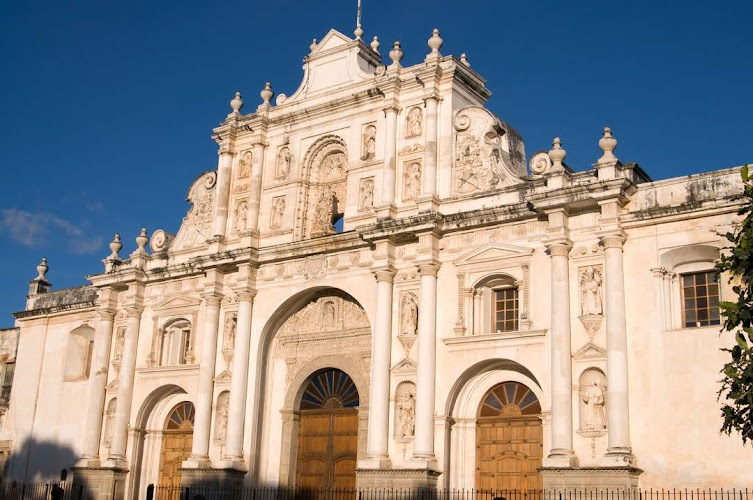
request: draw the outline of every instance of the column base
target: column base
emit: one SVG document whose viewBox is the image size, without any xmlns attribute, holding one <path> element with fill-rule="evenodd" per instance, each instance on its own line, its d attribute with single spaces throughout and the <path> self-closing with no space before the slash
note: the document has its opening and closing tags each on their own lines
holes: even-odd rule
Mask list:
<svg viewBox="0 0 753 500">
<path fill-rule="evenodd" d="M 382 205 L 375 208 L 376 215 L 378 221 L 392 219 L 396 218 L 397 212 L 397 207 L 393 204 L 385 204 L 387 205 Z"/>
<path fill-rule="evenodd" d="M 251 230 L 240 233 L 240 237 L 242 246 L 247 247 L 258 248 L 259 245 L 260 235 L 258 231 L 249 231 Z"/>
<path fill-rule="evenodd" d="M 128 462 L 124 459 L 108 457 L 108 458 L 100 462 L 100 466 L 98 467 L 105 469 L 109 469 L 128 470 Z"/>
<path fill-rule="evenodd" d="M 217 461 L 212 462 L 212 467 L 216 469 L 228 470 L 232 470 L 240 472 L 244 474 L 248 472 L 248 466 L 243 459 L 225 458 Z"/>
<path fill-rule="evenodd" d="M 555 449 L 547 457 L 543 459 L 543 464 L 545 468 L 561 468 L 566 469 L 578 467 L 578 462 L 577 458 L 572 450 L 561 450 Z"/>
<path fill-rule="evenodd" d="M 439 198 L 434 195 L 429 195 L 427 196 L 419 196 L 416 200 L 418 207 L 419 214 L 420 213 L 437 212 L 439 207 Z"/>
<path fill-rule="evenodd" d="M 614 491 L 633 491 L 638 489 L 638 479 L 643 470 L 631 467 L 606 467 L 584 468 L 555 468 L 543 467 L 539 469 L 542 476 L 544 490 L 571 491 L 607 490 Z"/>
<path fill-rule="evenodd" d="M 72 481 L 75 494 L 81 489 L 80 500 L 124 500 L 125 496 L 127 469 L 99 467 L 86 467 L 74 466 L 72 470 L 73 477 Z"/>
<path fill-rule="evenodd" d="M 211 469 L 211 463 L 208 457 L 190 457 L 186 460 L 181 463 L 181 469 Z"/>
<path fill-rule="evenodd" d="M 599 461 L 599 466 L 610 467 L 632 467 L 635 465 L 634 460 L 635 460 L 630 448 L 609 448 L 603 457 Z"/>
<path fill-rule="evenodd" d="M 376 470 L 381 469 L 391 469 L 391 461 L 389 456 L 383 456 L 378 457 L 368 457 L 362 460 L 358 460 L 357 467 L 359 469 L 372 469 Z"/>
<path fill-rule="evenodd" d="M 208 466 L 200 468 L 181 468 L 181 487 L 194 489 L 199 491 L 203 489 L 216 494 L 222 492 L 242 489 L 246 472 L 241 470 L 229 468 L 218 469 Z"/>
<path fill-rule="evenodd" d="M 358 490 L 371 489 L 399 489 L 436 490 L 439 472 L 435 470 L 426 468 L 406 469 L 359 469 L 356 469 L 356 486 Z"/>
</svg>

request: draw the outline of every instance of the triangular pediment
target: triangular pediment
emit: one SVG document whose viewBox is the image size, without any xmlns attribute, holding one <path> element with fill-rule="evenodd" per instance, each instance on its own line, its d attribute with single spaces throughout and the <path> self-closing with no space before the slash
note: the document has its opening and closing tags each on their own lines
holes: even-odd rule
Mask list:
<svg viewBox="0 0 753 500">
<path fill-rule="evenodd" d="M 317 45 L 311 53 L 312 56 L 338 48 L 349 44 L 353 41 L 345 35 L 334 29 L 331 29 Z"/>
<path fill-rule="evenodd" d="M 182 295 L 178 295 L 176 296 L 169 297 L 154 306 L 154 310 L 178 309 L 199 307 L 200 299 L 189 297 Z"/>
<path fill-rule="evenodd" d="M 576 352 L 573 356 L 576 359 L 606 359 L 606 350 L 603 348 L 591 342 L 588 342 Z"/>
<path fill-rule="evenodd" d="M 399 362 L 391 368 L 392 373 L 399 374 L 416 374 L 417 365 L 414 361 L 408 358 L 404 358 L 403 360 Z"/>
<path fill-rule="evenodd" d="M 226 369 L 218 375 L 217 376 L 214 381 L 218 384 L 230 384 L 231 378 L 231 373 L 230 371 Z"/>
<path fill-rule="evenodd" d="M 494 242 L 473 250 L 463 255 L 455 260 L 455 265 L 460 266 L 519 257 L 529 256 L 533 253 L 533 248 L 524 247 L 502 243 Z"/>
</svg>

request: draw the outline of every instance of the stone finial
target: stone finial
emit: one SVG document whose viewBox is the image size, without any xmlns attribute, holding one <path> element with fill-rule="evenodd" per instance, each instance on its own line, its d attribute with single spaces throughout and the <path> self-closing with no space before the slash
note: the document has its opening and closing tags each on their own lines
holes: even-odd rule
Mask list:
<svg viewBox="0 0 753 500">
<path fill-rule="evenodd" d="M 439 56 L 439 50 L 443 45 L 443 41 L 440 35 L 439 30 L 435 28 L 433 31 L 432 36 L 428 39 L 427 43 L 431 50 L 431 55 L 435 56 Z"/>
<path fill-rule="evenodd" d="M 362 35 L 364 34 L 364 30 L 363 30 L 361 25 L 359 23 L 354 31 L 354 35 L 356 39 L 357 40 L 361 40 Z"/>
<path fill-rule="evenodd" d="M 236 92 L 234 98 L 230 101 L 230 105 L 232 109 L 231 115 L 238 115 L 244 104 L 243 100 L 242 100 L 240 92 Z"/>
<path fill-rule="evenodd" d="M 603 135 L 599 142 L 599 147 L 602 149 L 603 153 L 602 157 L 596 162 L 600 164 L 605 163 L 617 162 L 618 158 L 613 153 L 617 146 L 617 140 L 612 135 L 611 128 L 608 126 L 604 126 Z"/>
<path fill-rule="evenodd" d="M 400 65 L 400 61 L 402 60 L 404 54 L 399 41 L 395 41 L 392 49 L 389 53 L 389 56 L 393 63 L 393 65 Z"/>
<path fill-rule="evenodd" d="M 552 149 L 548 153 L 549 157 L 553 164 L 551 170 L 554 171 L 559 171 L 564 169 L 563 161 L 566 156 L 566 150 L 561 147 L 561 141 L 559 137 L 555 137 L 553 141 Z"/>
<path fill-rule="evenodd" d="M 46 273 L 48 272 L 49 268 L 47 264 L 47 257 L 42 257 L 40 264 L 35 267 L 39 275 L 35 279 L 35 281 L 46 281 Z"/>
<path fill-rule="evenodd" d="M 264 89 L 260 92 L 260 95 L 263 101 L 264 105 L 269 105 L 269 103 L 274 95 L 274 93 L 272 90 L 270 82 L 266 82 L 265 85 Z"/>
<path fill-rule="evenodd" d="M 462 53 L 460 57 L 460 62 L 467 67 L 470 68 L 471 66 L 467 58 L 467 57 L 466 53 Z"/>
<path fill-rule="evenodd" d="M 120 260 L 118 253 L 122 248 L 123 246 L 121 242 L 120 235 L 119 233 L 115 233 L 113 241 L 109 245 L 111 252 L 110 256 L 108 256 L 108 260 Z"/>
<path fill-rule="evenodd" d="M 136 237 L 137 248 L 137 252 L 142 253 L 140 252 L 145 252 L 145 247 L 149 241 L 147 234 L 147 229 L 144 227 L 142 227 L 139 236 Z"/>
<path fill-rule="evenodd" d="M 375 53 L 379 54 L 379 48 L 380 44 L 377 36 L 374 36 L 372 41 L 370 44 L 370 45 L 372 49 Z"/>
<path fill-rule="evenodd" d="M 309 47 L 311 52 L 313 52 L 316 48 L 318 44 L 317 45 L 317 40 L 315 37 L 312 41 L 312 42 Z"/>
</svg>

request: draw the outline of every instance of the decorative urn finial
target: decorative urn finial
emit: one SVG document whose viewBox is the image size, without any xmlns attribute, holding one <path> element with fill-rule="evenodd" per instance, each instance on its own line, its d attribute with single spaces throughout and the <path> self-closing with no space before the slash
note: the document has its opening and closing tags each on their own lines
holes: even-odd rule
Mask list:
<svg viewBox="0 0 753 500">
<path fill-rule="evenodd" d="M 404 54 L 399 41 L 395 41 L 392 49 L 389 53 L 389 56 L 392 61 L 394 65 L 399 65 L 402 59 Z"/>
<path fill-rule="evenodd" d="M 240 92 L 236 92 L 234 97 L 230 102 L 231 107 L 233 111 L 232 110 L 232 114 L 236 114 L 234 115 L 240 114 L 240 110 L 241 110 L 244 104 L 244 103 L 241 97 L 241 93 Z"/>
<path fill-rule="evenodd" d="M 561 147 L 561 141 L 559 137 L 554 137 L 552 149 L 548 153 L 548 154 L 553 164 L 552 167 L 552 171 L 555 171 L 564 169 L 563 161 L 566 156 L 566 150 Z"/>
<path fill-rule="evenodd" d="M 376 35 L 375 37 L 374 35 L 373 40 L 370 44 L 371 47 L 374 52 L 378 54 L 379 52 L 379 48 L 380 44 Z"/>
<path fill-rule="evenodd" d="M 265 105 L 269 105 L 269 103 L 274 95 L 274 93 L 272 90 L 270 82 L 266 82 L 265 85 L 264 89 L 260 92 L 260 95 Z"/>
<path fill-rule="evenodd" d="M 317 45 L 317 40 L 315 37 L 312 41 L 311 45 L 309 47 L 312 52 L 314 51 L 318 44 Z"/>
<path fill-rule="evenodd" d="M 121 242 L 120 235 L 119 233 L 115 233 L 113 241 L 108 245 L 112 253 L 107 259 L 114 260 L 120 260 L 118 253 L 122 248 L 123 246 Z"/>
<path fill-rule="evenodd" d="M 139 236 L 136 237 L 136 242 L 138 247 L 137 251 L 141 253 L 141 252 L 145 252 L 145 247 L 149 241 L 147 234 L 147 229 L 144 227 L 142 227 Z"/>
<path fill-rule="evenodd" d="M 613 153 L 617 146 L 617 140 L 612 135 L 611 128 L 608 126 L 604 126 L 603 135 L 599 142 L 599 146 L 602 150 L 603 154 L 601 158 L 599 158 L 598 163 L 606 163 L 619 161 L 618 159 Z"/>
<path fill-rule="evenodd" d="M 471 66 L 467 58 L 467 57 L 466 53 L 462 53 L 460 57 L 460 62 L 467 67 L 469 67 L 470 69 Z"/>
<path fill-rule="evenodd" d="M 47 257 L 42 257 L 40 264 L 35 267 L 39 275 L 34 280 L 42 281 L 46 281 L 46 273 L 48 272 L 49 268 L 47 264 Z"/>
<path fill-rule="evenodd" d="M 364 30 L 363 30 L 361 25 L 359 23 L 354 31 L 354 33 L 356 40 L 360 40 L 363 34 L 364 34 Z"/>
<path fill-rule="evenodd" d="M 439 55 L 439 49 L 443 46 L 443 41 L 440 35 L 439 30 L 435 28 L 433 31 L 432 35 L 427 42 L 427 43 L 431 50 L 431 55 Z"/>
</svg>

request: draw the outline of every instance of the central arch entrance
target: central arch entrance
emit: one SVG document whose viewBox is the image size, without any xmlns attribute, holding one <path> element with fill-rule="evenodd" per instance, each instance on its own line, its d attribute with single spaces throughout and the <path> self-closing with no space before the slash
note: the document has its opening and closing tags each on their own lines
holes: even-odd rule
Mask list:
<svg viewBox="0 0 753 500">
<path fill-rule="evenodd" d="M 541 406 L 535 394 L 526 386 L 518 382 L 509 381 L 495 385 L 484 395 L 478 409 L 476 428 L 476 488 L 480 490 L 524 490 L 541 489 L 542 485 L 541 477 L 537 469 L 542 466 L 543 447 L 541 413 Z"/>
<path fill-rule="evenodd" d="M 165 424 L 161 455 L 159 477 L 159 484 L 163 486 L 181 486 L 181 477 L 180 468 L 182 464 L 191 454 L 194 419 L 194 405 L 190 402 L 182 402 L 175 406 L 168 416 Z"/>
<path fill-rule="evenodd" d="M 353 380 L 343 371 L 331 367 L 314 374 L 306 387 L 300 405 L 300 419 L 298 429 L 298 448 L 296 470 L 296 487 L 304 489 L 312 488 L 317 489 L 354 488 L 358 441 L 358 417 L 359 395 Z"/>
</svg>

